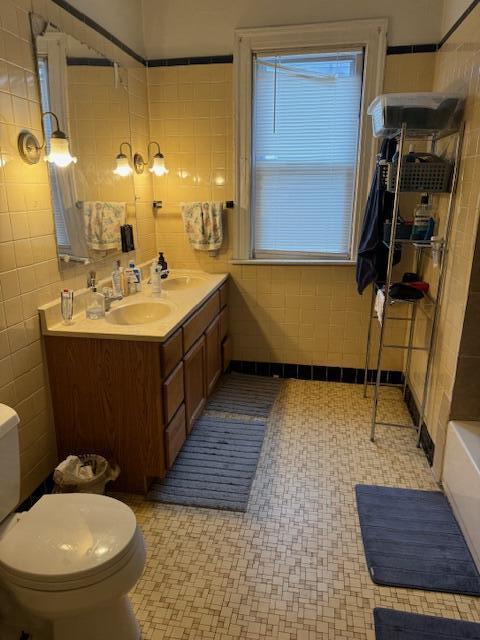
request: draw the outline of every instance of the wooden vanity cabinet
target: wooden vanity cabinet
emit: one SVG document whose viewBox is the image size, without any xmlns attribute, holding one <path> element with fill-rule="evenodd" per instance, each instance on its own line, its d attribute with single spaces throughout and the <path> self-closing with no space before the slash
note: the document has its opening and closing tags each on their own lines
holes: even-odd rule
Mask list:
<svg viewBox="0 0 480 640">
<path fill-rule="evenodd" d="M 45 346 L 55 423 L 59 460 L 70 454 L 97 453 L 119 463 L 122 472 L 111 489 L 145 494 L 153 477 L 164 477 L 174 461 L 219 379 L 222 369 L 222 354 L 228 341 L 227 282 L 220 287 L 164 342 L 121 340 L 77 337 L 45 336 Z"/>
<path fill-rule="evenodd" d="M 205 337 L 203 334 L 194 344 L 184 357 L 184 370 L 186 409 L 186 422 L 187 434 L 192 430 L 194 422 L 199 416 L 205 405 L 206 399 L 205 357 Z"/>
<path fill-rule="evenodd" d="M 206 396 L 210 396 L 216 385 L 221 374 L 221 351 L 220 328 L 220 319 L 218 315 L 216 317 L 208 327 L 205 332 L 205 374 Z"/>
</svg>

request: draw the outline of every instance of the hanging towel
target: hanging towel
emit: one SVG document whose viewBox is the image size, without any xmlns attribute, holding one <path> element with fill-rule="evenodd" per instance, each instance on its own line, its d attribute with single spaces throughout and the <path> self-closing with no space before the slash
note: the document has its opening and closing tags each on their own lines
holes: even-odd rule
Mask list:
<svg viewBox="0 0 480 640">
<path fill-rule="evenodd" d="M 120 227 L 125 223 L 126 213 L 126 203 L 114 202 L 90 201 L 84 201 L 82 204 L 84 219 L 85 236 L 89 249 L 105 251 L 114 249 L 119 250 L 121 246 Z"/>
<path fill-rule="evenodd" d="M 223 202 L 193 202 L 182 204 L 182 215 L 186 234 L 190 242 L 194 249 L 204 251 L 208 251 L 217 253 L 223 242 L 223 227 L 222 222 Z"/>
<path fill-rule="evenodd" d="M 386 275 L 388 256 L 388 248 L 383 242 L 383 226 L 386 220 L 392 217 L 394 198 L 394 194 L 381 189 L 381 173 L 380 162 L 385 161 L 390 162 L 396 150 L 396 139 L 383 139 L 380 151 L 377 157 L 377 165 L 366 205 L 359 246 L 357 259 L 356 276 L 358 292 L 362 294 L 366 287 L 373 282 L 384 282 Z M 396 252 L 394 263 L 400 261 L 400 252 Z"/>
<path fill-rule="evenodd" d="M 385 294 L 380 288 L 377 292 L 375 300 L 374 309 L 376 313 L 379 323 L 382 324 L 383 318 L 383 313 L 385 302 Z"/>
</svg>

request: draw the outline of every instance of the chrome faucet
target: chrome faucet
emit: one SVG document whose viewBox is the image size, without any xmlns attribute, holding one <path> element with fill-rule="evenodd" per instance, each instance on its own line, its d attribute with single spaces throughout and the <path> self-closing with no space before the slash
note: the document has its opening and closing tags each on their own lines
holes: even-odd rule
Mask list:
<svg viewBox="0 0 480 640">
<path fill-rule="evenodd" d="M 106 287 L 104 288 L 103 288 L 102 292 L 105 298 L 105 310 L 106 312 L 110 311 L 112 303 L 123 299 L 123 296 L 119 294 L 115 295 L 112 288 Z"/>
</svg>

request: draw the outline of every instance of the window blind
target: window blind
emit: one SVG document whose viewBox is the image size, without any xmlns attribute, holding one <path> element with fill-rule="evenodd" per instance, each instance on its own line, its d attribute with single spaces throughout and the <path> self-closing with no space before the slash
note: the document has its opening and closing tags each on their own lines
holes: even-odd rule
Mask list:
<svg viewBox="0 0 480 640">
<path fill-rule="evenodd" d="M 350 251 L 355 189 L 362 86 L 363 50 L 254 56 L 254 75 L 252 149 L 253 258 L 349 258 Z"/>
</svg>

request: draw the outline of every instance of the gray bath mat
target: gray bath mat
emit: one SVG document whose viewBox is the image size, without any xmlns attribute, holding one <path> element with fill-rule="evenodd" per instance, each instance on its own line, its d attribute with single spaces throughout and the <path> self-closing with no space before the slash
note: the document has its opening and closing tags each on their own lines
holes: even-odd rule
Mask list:
<svg viewBox="0 0 480 640">
<path fill-rule="evenodd" d="M 372 580 L 377 584 L 480 596 L 480 576 L 448 501 L 442 492 L 404 489 L 370 485 L 356 485 L 357 504 L 366 559 Z"/>
<path fill-rule="evenodd" d="M 374 616 L 376 640 L 480 640 L 480 624 L 466 621 L 429 616 L 404 612 L 381 608 L 375 608 Z"/>
<path fill-rule="evenodd" d="M 252 416 L 268 417 L 282 383 L 281 379 L 233 373 L 222 378 L 217 389 L 213 394 L 207 405 L 208 410 L 240 414 Z"/>
<path fill-rule="evenodd" d="M 244 420 L 223 419 L 204 415 L 197 420 L 189 437 L 166 478 L 155 483 L 149 493 L 148 498 L 155 501 L 185 505 L 240 511 L 246 511 L 250 492 L 266 430 L 266 420 L 253 422 Z"/>
</svg>

